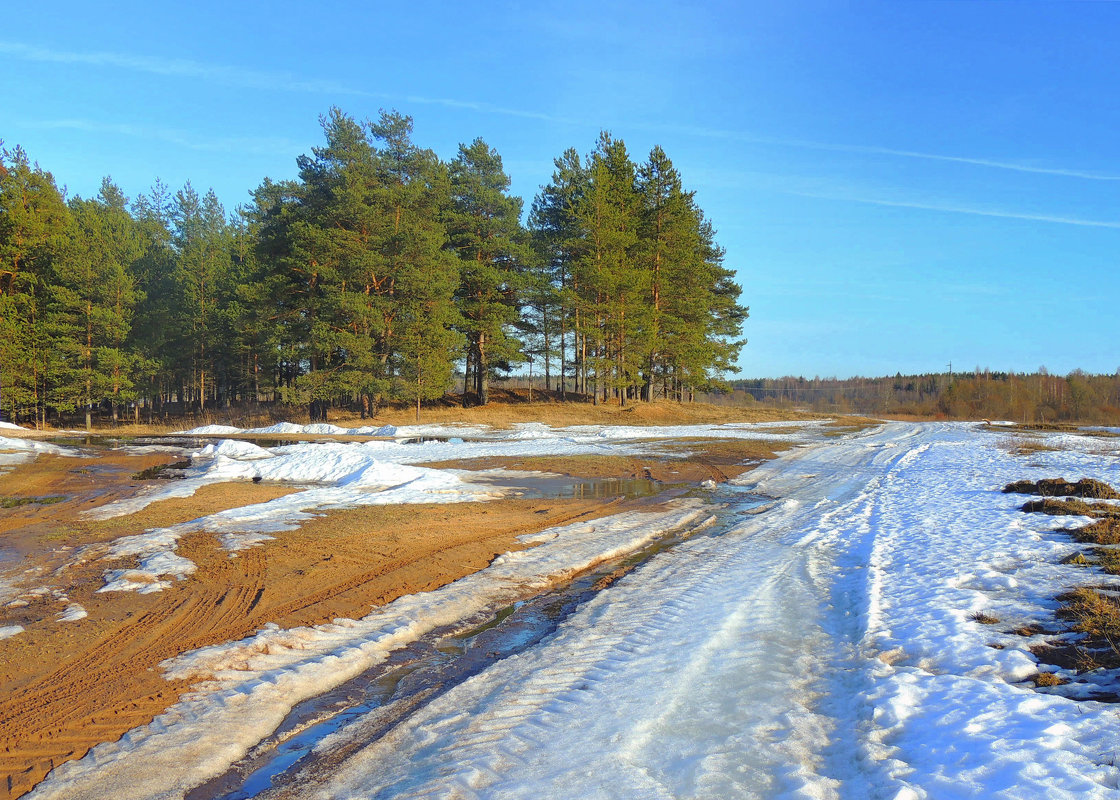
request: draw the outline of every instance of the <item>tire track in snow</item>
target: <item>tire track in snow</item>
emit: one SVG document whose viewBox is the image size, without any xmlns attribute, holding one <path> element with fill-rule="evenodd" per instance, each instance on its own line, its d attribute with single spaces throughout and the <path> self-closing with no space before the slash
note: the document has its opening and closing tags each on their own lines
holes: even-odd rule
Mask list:
<svg viewBox="0 0 1120 800">
<path fill-rule="evenodd" d="M 849 609 L 829 605 L 828 585 L 836 573 L 835 548 L 851 532 L 842 530 L 854 517 L 867 538 L 883 478 L 904 464 L 919 428 L 895 425 L 836 443 L 798 451 L 755 471 L 758 489 L 784 498 L 772 512 L 746 521 L 724 537 L 693 540 L 655 558 L 602 593 L 538 647 L 500 663 L 444 695 L 342 765 L 324 785 L 299 784 L 294 797 L 538 797 L 549 792 L 582 797 L 711 797 L 840 796 L 839 781 L 827 773 L 860 748 L 857 742 L 834 741 L 835 720 L 817 706 L 833 669 L 850 669 L 851 647 L 866 624 L 866 614 L 853 623 Z M 859 715 L 860 709 L 830 705 L 827 712 Z M 858 720 L 845 718 L 844 737 Z"/>
</svg>

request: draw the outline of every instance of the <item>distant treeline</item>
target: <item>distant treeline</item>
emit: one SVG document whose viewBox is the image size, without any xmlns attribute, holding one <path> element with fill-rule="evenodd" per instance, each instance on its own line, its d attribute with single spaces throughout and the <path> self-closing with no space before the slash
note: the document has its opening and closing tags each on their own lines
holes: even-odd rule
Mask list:
<svg viewBox="0 0 1120 800">
<path fill-rule="evenodd" d="M 964 374 L 928 374 L 873 378 L 833 379 L 793 377 L 733 381 L 730 392 L 715 401 L 738 404 L 753 401 L 801 406 L 824 412 L 841 412 L 871 415 L 883 414 L 962 419 L 1000 419 L 1028 423 L 1075 422 L 1120 425 L 1120 372 L 1110 375 L 1094 375 L 1076 371 L 1064 376 L 1052 375 L 1044 371 L 1030 374 L 977 371 Z"/>
<path fill-rule="evenodd" d="M 412 119 L 393 112 L 362 124 L 334 108 L 322 120 L 326 143 L 298 159 L 298 179 L 262 182 L 249 205 L 228 214 L 212 191 L 200 196 L 190 184 L 173 193 L 158 180 L 149 194 L 130 200 L 106 177 L 96 199 L 64 198 L 53 178 L 19 148 L 0 150 L 0 413 L 30 421 L 84 409 L 117 415 L 165 407 L 201 411 L 236 403 L 270 401 L 305 404 L 316 417 L 334 405 L 372 414 L 384 403 L 440 398 L 459 374 L 465 398 L 485 404 L 490 380 L 529 362 L 546 386 L 606 400 L 684 396 L 715 386 L 737 356 L 745 310 L 710 224 L 664 152 L 656 146 L 642 165 L 631 160 L 622 141 L 604 133 L 589 156 L 570 149 L 555 161 L 556 173 L 535 199 L 525 225 L 498 152 L 477 138 L 448 163 L 412 142 Z"/>
</svg>

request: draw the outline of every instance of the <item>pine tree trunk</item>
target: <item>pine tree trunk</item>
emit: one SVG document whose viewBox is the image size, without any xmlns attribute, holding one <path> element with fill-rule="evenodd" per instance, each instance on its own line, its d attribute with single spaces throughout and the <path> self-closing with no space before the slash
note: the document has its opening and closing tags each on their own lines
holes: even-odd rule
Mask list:
<svg viewBox="0 0 1120 800">
<path fill-rule="evenodd" d="M 488 367 L 485 349 L 485 334 L 479 334 L 478 355 L 478 391 L 480 404 L 484 406 L 488 404 Z"/>
</svg>

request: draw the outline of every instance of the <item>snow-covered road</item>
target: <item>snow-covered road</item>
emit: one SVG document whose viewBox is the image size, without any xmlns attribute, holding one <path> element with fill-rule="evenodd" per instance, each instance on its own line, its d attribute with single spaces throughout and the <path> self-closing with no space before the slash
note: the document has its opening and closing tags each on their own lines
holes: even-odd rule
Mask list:
<svg viewBox="0 0 1120 800">
<path fill-rule="evenodd" d="M 1117 797 L 1112 742 L 1120 742 L 1120 724 L 1112 707 L 1041 694 L 1019 682 L 1038 669 L 1023 644 L 969 620 L 970 612 L 987 607 L 1038 619 L 1061 576 L 1054 562 L 1064 546 L 1029 530 L 1055 523 L 1025 518 L 998 488 L 1013 479 L 1054 470 L 1011 455 L 996 436 L 966 426 L 893 424 L 871 433 L 790 453 L 748 475 L 760 491 L 783 499 L 769 513 L 748 517 L 723 537 L 695 539 L 656 558 L 589 603 L 543 645 L 499 664 L 441 697 L 349 760 L 321 786 L 300 785 L 298 797 L 389 797 L 773 798 Z M 1056 468 L 1117 480 L 1117 459 L 1071 452 L 1044 454 Z"/>
<path fill-rule="evenodd" d="M 1077 683 L 1043 694 L 1028 681 L 1039 667 L 1027 648 L 1034 640 L 1008 632 L 1024 623 L 1053 621 L 1055 595 L 1071 586 L 1115 580 L 1057 563 L 1077 547 L 1052 529 L 1076 521 L 1021 513 L 1022 497 L 998 492 L 1005 483 L 1029 477 L 1094 477 L 1120 486 L 1120 440 L 1048 434 L 1049 449 L 1018 450 L 1011 435 L 970 424 L 894 424 L 801 447 L 743 476 L 744 483 L 778 500 L 765 514 L 744 513 L 733 490 L 715 490 L 711 500 L 724 502 L 722 535 L 694 537 L 646 562 L 584 605 L 540 645 L 504 660 L 444 693 L 328 772 L 318 771 L 277 790 L 278 796 L 332 798 L 958 798 L 1118 798 L 1120 719 L 1115 706 L 1079 699 Z M 163 765 L 191 785 L 181 760 L 210 737 L 232 735 L 190 725 L 207 717 L 205 692 L 180 733 L 174 708 L 152 736 L 140 731 L 58 770 L 32 797 L 97 796 L 98 787 L 127 785 L 131 762 L 140 762 L 157 783 Z M 232 697 L 282 691 L 294 670 L 324 672 L 344 652 L 330 643 L 274 668 L 221 690 Z M 408 619 L 423 619 L 430 601 L 418 595 L 407 607 Z M 160 735 L 193 742 L 183 753 L 161 746 Z M 256 667 L 223 663 L 222 681 Z M 978 610 L 997 616 L 1001 624 L 981 625 L 971 617 Z M 372 617 L 362 623 L 379 637 L 386 624 Z M 128 796 L 183 796 L 179 789 Z M 552 546 L 560 553 L 573 546 L 559 535 Z M 237 646 L 206 657 L 237 658 Z M 372 637 L 345 647 L 372 648 Z M 258 654 L 252 639 L 240 648 Z"/>
</svg>

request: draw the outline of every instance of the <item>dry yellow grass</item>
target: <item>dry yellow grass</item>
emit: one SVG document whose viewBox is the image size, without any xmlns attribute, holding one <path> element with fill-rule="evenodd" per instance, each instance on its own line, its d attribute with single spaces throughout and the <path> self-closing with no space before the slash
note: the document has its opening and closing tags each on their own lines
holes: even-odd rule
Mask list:
<svg viewBox="0 0 1120 800">
<path fill-rule="evenodd" d="M 726 407 L 702 403 L 678 403 L 667 401 L 631 403 L 621 409 L 615 402 L 596 405 L 584 402 L 493 402 L 486 406 L 465 408 L 450 403 L 423 408 L 421 423 L 443 423 L 484 424 L 504 429 L 516 423 L 539 422 L 555 426 L 586 424 L 664 425 L 743 422 L 766 422 L 834 418 L 834 416 L 793 411 L 766 406 Z M 241 412 L 227 413 L 220 411 L 179 418 L 164 424 L 122 424 L 115 426 L 95 426 L 93 434 L 128 436 L 160 435 L 210 424 L 220 424 L 246 428 L 268 426 L 281 417 L 297 423 L 305 422 L 305 408 L 291 407 L 286 415 L 279 409 L 263 410 L 255 414 Z M 361 419 L 358 413 L 330 411 L 329 422 L 342 427 L 354 427 L 385 424 L 404 425 L 415 423 L 415 411 L 410 408 L 384 408 L 372 419 Z M 867 418 L 845 417 L 837 420 L 840 425 L 862 425 L 878 422 Z M 15 435 L 35 435 L 35 431 L 27 433 L 11 432 Z M 48 436 L 58 431 L 45 431 Z"/>
</svg>

